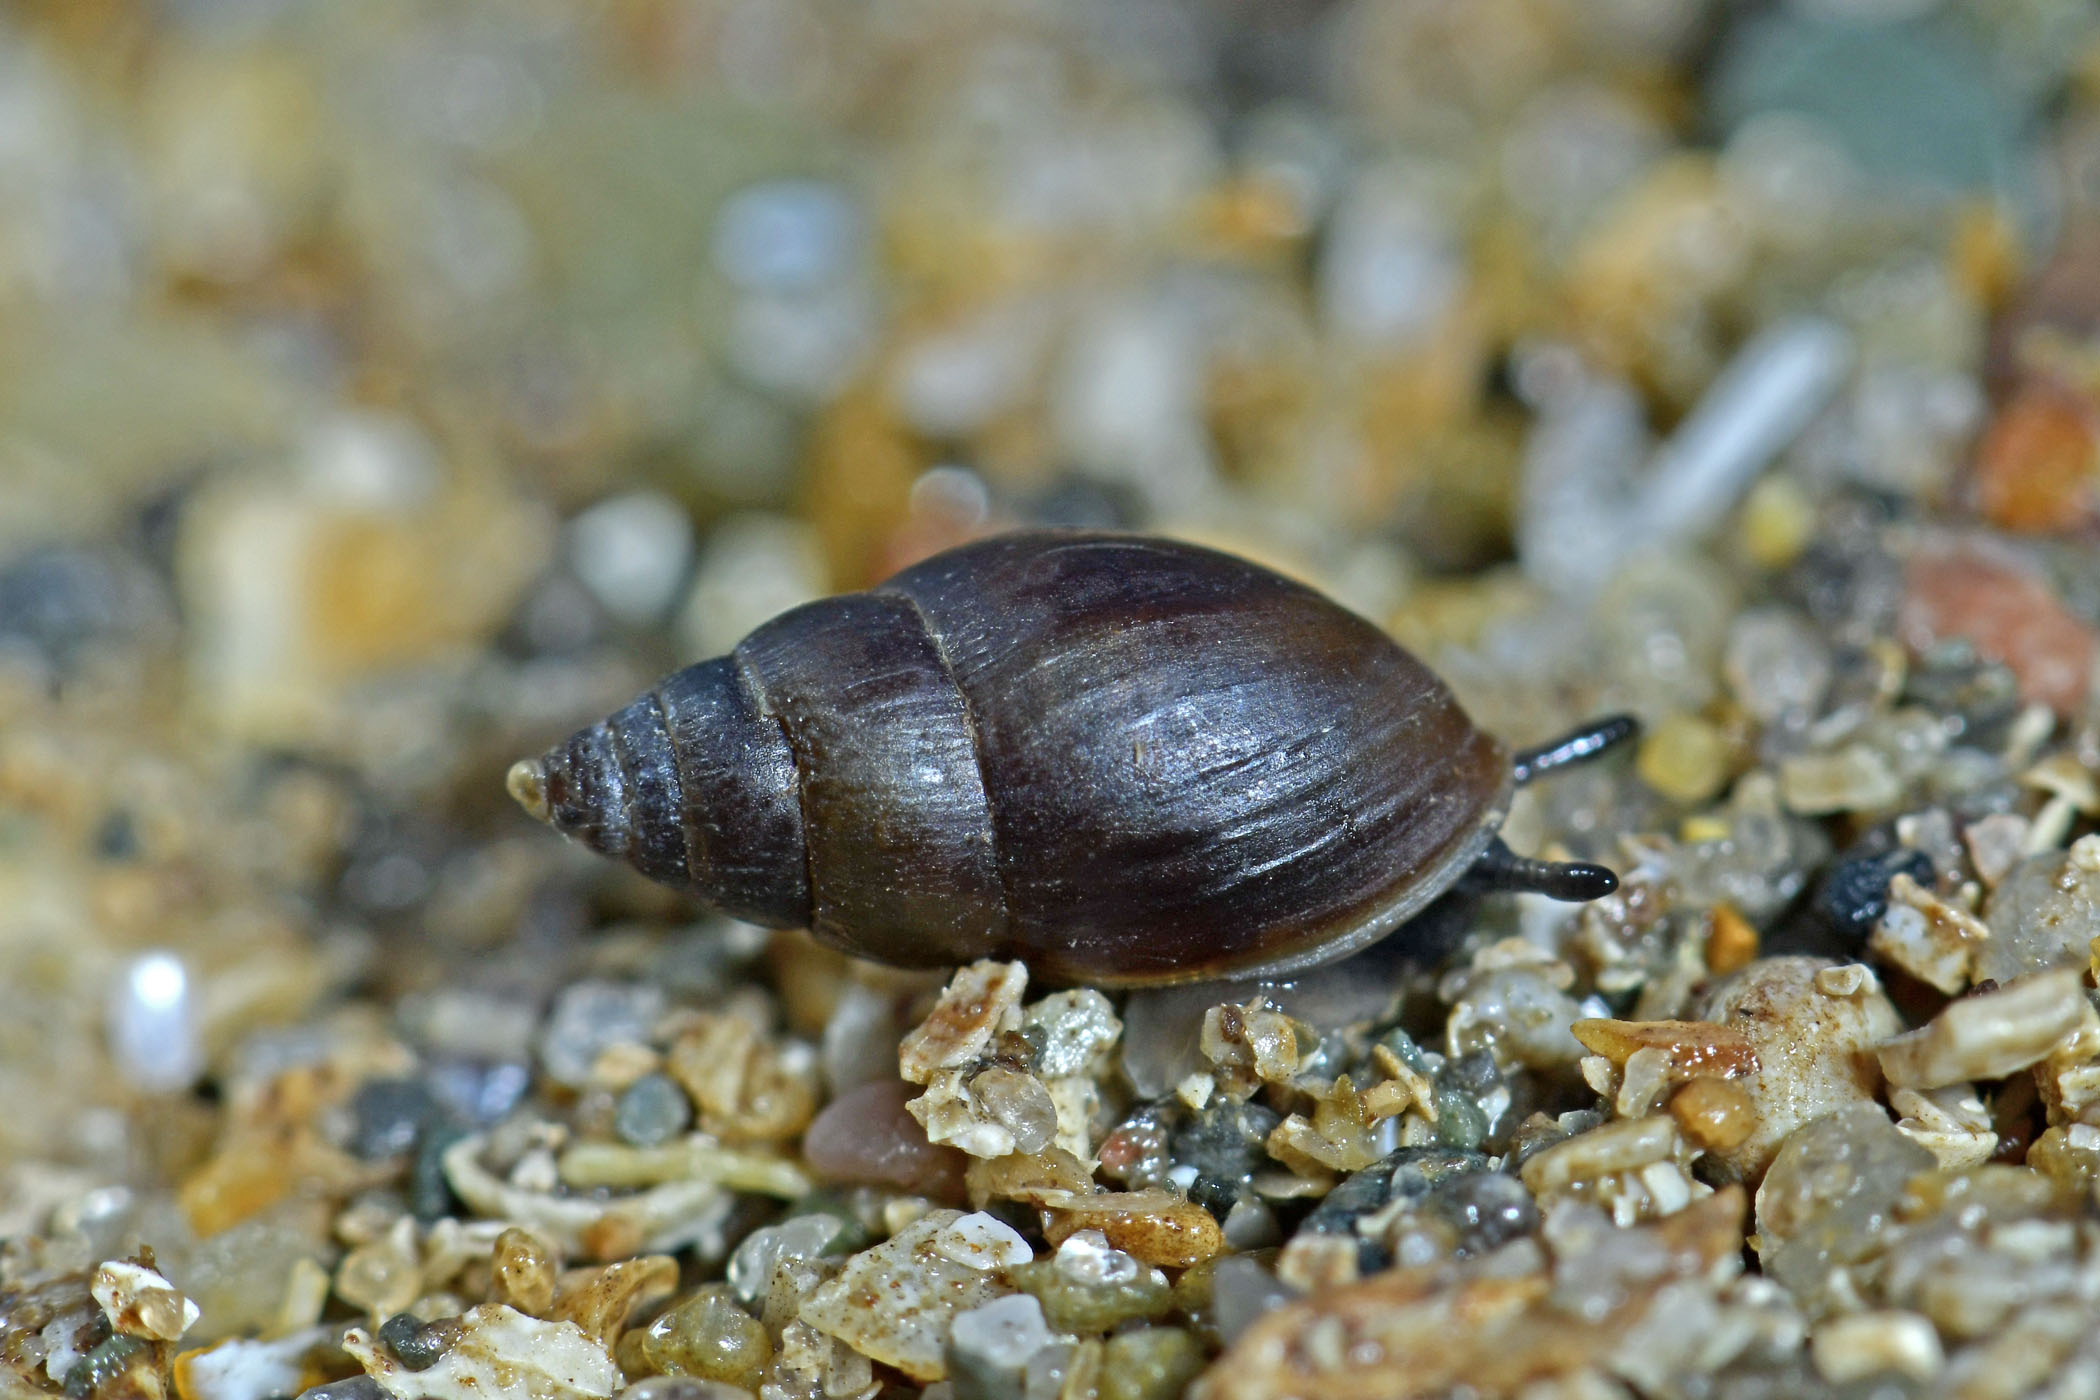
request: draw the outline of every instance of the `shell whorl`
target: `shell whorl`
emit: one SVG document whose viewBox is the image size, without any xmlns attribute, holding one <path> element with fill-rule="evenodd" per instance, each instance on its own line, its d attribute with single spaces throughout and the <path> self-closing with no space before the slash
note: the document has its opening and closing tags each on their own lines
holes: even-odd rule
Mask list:
<svg viewBox="0 0 2100 1400">
<path fill-rule="evenodd" d="M 580 731 L 542 756 L 513 766 L 506 785 L 527 811 L 602 854 L 625 861 L 653 880 L 689 889 L 734 916 L 773 927 L 806 925 L 812 913 L 796 758 L 778 721 L 765 711 L 751 679 L 733 658 L 724 656 L 682 670 L 604 721 Z"/>
</svg>

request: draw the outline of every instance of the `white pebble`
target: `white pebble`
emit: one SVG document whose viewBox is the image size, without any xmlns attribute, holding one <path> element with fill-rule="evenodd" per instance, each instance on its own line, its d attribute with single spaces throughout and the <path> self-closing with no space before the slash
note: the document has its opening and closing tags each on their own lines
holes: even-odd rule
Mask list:
<svg viewBox="0 0 2100 1400">
<path fill-rule="evenodd" d="M 136 1087 L 153 1093 L 186 1089 L 202 1071 L 202 1054 L 196 1036 L 194 994 L 184 962 L 172 953 L 156 951 L 137 956 L 122 972 L 110 998 L 106 1025 L 112 1055 L 125 1078 Z"/>
<path fill-rule="evenodd" d="M 1930 1380 L 1943 1366 L 1944 1358 L 1938 1334 L 1926 1316 L 1894 1310 L 1851 1314 L 1826 1319 L 1811 1335 L 1811 1350 L 1818 1372 L 1833 1385 L 1843 1385 L 1882 1373 L 1898 1372 L 1920 1380 Z"/>
<path fill-rule="evenodd" d="M 1103 994 L 1089 988 L 1054 993 L 1029 1006 L 1023 1016 L 1023 1026 L 1042 1031 L 1045 1044 L 1038 1058 L 1037 1072 L 1047 1079 L 1084 1073 L 1114 1045 L 1123 1030 L 1112 1005 Z"/>
<path fill-rule="evenodd" d="M 1099 479 L 1119 482 L 1143 493 L 1156 513 L 1169 516 L 1193 514 L 1209 499 L 1215 484 L 1209 436 L 1201 421 L 1204 356 L 1197 329 L 1167 309 L 1123 302 L 1105 307 L 1080 321 L 1066 345 L 1052 383 L 1049 416 L 1061 448 L 1081 470 Z"/>
<path fill-rule="evenodd" d="M 398 415 L 375 412 L 343 412 L 324 418 L 306 434 L 298 461 L 305 479 L 320 498 L 350 506 L 391 510 L 413 508 L 431 497 L 438 485 L 437 453 L 413 421 Z"/>
<path fill-rule="evenodd" d="M 847 192 L 827 182 L 805 179 L 779 179 L 749 186 L 723 202 L 715 223 L 712 254 L 717 271 L 740 288 L 757 291 L 806 291 L 849 272 L 864 239 L 860 212 Z"/>
<path fill-rule="evenodd" d="M 319 1346 L 332 1344 L 336 1334 L 333 1328 L 308 1328 L 269 1340 L 229 1339 L 189 1357 L 184 1366 L 184 1393 L 194 1400 L 269 1400 L 273 1396 L 298 1395 L 307 1385 L 307 1357 Z"/>
<path fill-rule="evenodd" d="M 1630 474 L 1649 449 L 1639 397 L 1622 381 L 1589 376 L 1565 346 L 1532 347 L 1517 359 L 1517 388 L 1539 412 L 1524 453 L 1515 543 L 1524 572 L 1555 591 L 1590 588 L 1610 576 L 1625 553 L 1625 502 Z"/>
<path fill-rule="evenodd" d="M 728 350 L 736 369 L 757 386 L 786 398 L 816 401 L 838 392 L 853 374 L 876 334 L 876 312 L 869 289 L 861 282 L 843 281 L 808 291 L 756 291 L 738 297 L 731 309 Z"/>
<path fill-rule="evenodd" d="M 1096 1287 L 1125 1286 L 1138 1280 L 1147 1270 L 1136 1257 L 1111 1246 L 1103 1232 L 1098 1230 L 1081 1230 L 1067 1237 L 1058 1247 L 1054 1256 L 1054 1266 L 1059 1275 L 1074 1282 Z"/>
<path fill-rule="evenodd" d="M 1057 1336 L 1049 1330 L 1037 1299 L 1026 1293 L 1003 1297 L 956 1316 L 949 1335 L 954 1351 L 991 1369 L 1016 1372 Z"/>
<path fill-rule="evenodd" d="M 967 320 L 914 341 L 900 352 L 892 381 L 892 393 L 906 419 L 920 432 L 936 438 L 959 437 L 976 431 L 1019 401 L 1040 369 L 1054 325 L 1047 302 L 1023 301 L 998 305 Z"/>
<path fill-rule="evenodd" d="M 1382 348 L 1403 348 L 1419 344 L 1440 325 L 1466 281 L 1463 254 L 1445 202 L 1426 180 L 1403 171 L 1376 170 L 1359 180 L 1337 211 L 1319 271 L 1319 293 L 1323 318 L 1345 339 Z"/>
<path fill-rule="evenodd" d="M 608 498 L 579 514 L 570 524 L 569 555 L 572 570 L 600 604 L 617 620 L 630 625 L 647 625 L 664 615 L 684 579 L 692 549 L 692 522 L 683 507 L 667 496 L 653 491 L 638 491 Z"/>
<path fill-rule="evenodd" d="M 185 1297 L 161 1274 L 132 1262 L 119 1260 L 100 1263 L 91 1278 L 90 1291 L 116 1333 L 164 1341 L 176 1341 L 198 1321 L 200 1307 Z"/>
<path fill-rule="evenodd" d="M 724 654 L 753 629 L 782 612 L 824 595 L 828 584 L 821 547 L 812 529 L 799 521 L 764 513 L 747 513 L 725 520 L 707 538 L 678 626 L 686 658 L 696 659 Z"/>
<path fill-rule="evenodd" d="M 1034 1251 L 1016 1230 L 986 1212 L 976 1212 L 954 1221 L 934 1239 L 933 1248 L 940 1255 L 954 1262 L 985 1272 L 1030 1262 Z"/>
</svg>

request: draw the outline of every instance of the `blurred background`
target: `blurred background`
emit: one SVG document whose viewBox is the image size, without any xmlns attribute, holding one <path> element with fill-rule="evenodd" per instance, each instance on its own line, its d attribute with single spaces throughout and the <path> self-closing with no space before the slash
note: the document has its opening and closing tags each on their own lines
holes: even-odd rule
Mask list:
<svg viewBox="0 0 2100 1400">
<path fill-rule="evenodd" d="M 641 937 L 692 909 L 559 846 L 504 801 L 503 767 L 793 603 L 871 580 L 972 535 L 1027 521 L 1146 528 L 1230 546 L 1323 586 L 1430 657 L 1486 725 L 1522 742 L 1607 705 L 1637 708 L 1657 733 L 1621 828 L 1711 800 L 1733 771 L 1721 654 L 1740 606 L 1778 590 L 1841 637 L 1884 630 L 1904 582 L 1853 541 L 1893 520 L 1981 519 L 2042 549 L 2064 625 L 2034 647 L 2089 658 L 2100 571 L 2090 559 L 2100 310 L 2100 18 L 2077 0 L 865 0 L 461 0 L 21 0 L 0 10 L 0 967 L 0 1236 L 90 1184 L 195 1162 L 212 1110 L 153 1092 L 258 1077 L 359 1016 L 484 1067 L 517 1059 L 551 990 L 588 962 L 705 986 L 722 945 Z M 1780 627 L 1727 654 L 1742 693 L 1797 677 L 1807 640 Z M 184 1198 L 200 1235 L 282 1188 L 234 1164 Z M 2011 658 L 2029 696 L 2074 713 L 2087 682 Z"/>
</svg>

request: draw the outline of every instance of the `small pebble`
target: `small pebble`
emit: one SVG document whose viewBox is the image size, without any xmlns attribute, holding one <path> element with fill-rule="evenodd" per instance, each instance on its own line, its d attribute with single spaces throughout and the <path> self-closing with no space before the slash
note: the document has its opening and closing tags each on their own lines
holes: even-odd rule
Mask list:
<svg viewBox="0 0 2100 1400">
<path fill-rule="evenodd" d="M 1478 1151 L 1487 1140 L 1492 1124 L 1477 1095 L 1457 1087 L 1440 1084 L 1435 1093 L 1437 1116 L 1435 1130 L 1438 1143 L 1456 1151 L 1468 1153 Z"/>
<path fill-rule="evenodd" d="M 425 1324 L 411 1314 L 403 1312 L 389 1317 L 377 1330 L 377 1338 L 411 1371 L 426 1371 L 440 1361 L 457 1334 L 457 1325 L 448 1327 L 443 1323 Z"/>
<path fill-rule="evenodd" d="M 1368 1275 L 1392 1263 L 1382 1242 L 1358 1232 L 1356 1223 L 1377 1213 L 1396 1199 L 1418 1203 L 1453 1181 L 1488 1169 L 1488 1159 L 1477 1152 L 1424 1147 L 1404 1147 L 1372 1166 L 1347 1176 L 1325 1196 L 1300 1227 L 1299 1234 L 1332 1234 L 1356 1238 L 1358 1270 Z"/>
<path fill-rule="evenodd" d="M 1264 1144 L 1282 1119 L 1276 1112 L 1258 1103 L 1218 1100 L 1205 1107 L 1172 1132 L 1169 1148 L 1173 1162 L 1195 1168 L 1195 1177 L 1187 1188 L 1190 1199 L 1218 1216 L 1224 1216 L 1249 1189 L 1253 1174 L 1271 1164 Z"/>
<path fill-rule="evenodd" d="M 1738 970 L 1755 959 L 1760 949 L 1760 939 L 1756 928 L 1729 904 L 1716 904 L 1711 911 L 1709 928 L 1704 947 L 1704 959 L 1709 970 L 1717 976 L 1724 976 Z"/>
<path fill-rule="evenodd" d="M 1901 1374 L 1920 1382 L 1930 1382 L 1946 1364 L 1941 1341 L 1930 1319 L 1913 1313 L 1885 1310 L 1827 1318 L 1812 1337 L 1812 1355 L 1818 1371 L 1834 1385 L 1850 1385 L 1876 1375 Z"/>
<path fill-rule="evenodd" d="M 1046 1088 L 1034 1075 L 994 1065 L 970 1078 L 969 1088 L 983 1112 L 1012 1135 L 1014 1152 L 1031 1155 L 1050 1145 L 1057 1130 L 1056 1108 Z"/>
<path fill-rule="evenodd" d="M 1027 1264 L 1035 1257 L 1032 1247 L 1012 1226 L 987 1212 L 975 1212 L 953 1221 L 934 1237 L 932 1248 L 943 1258 L 983 1272 L 997 1271 Z"/>
<path fill-rule="evenodd" d="M 1688 1139 L 1701 1147 L 1726 1150 L 1739 1146 L 1755 1127 L 1756 1108 L 1749 1092 L 1734 1081 L 1714 1076 L 1700 1076 L 1690 1080 L 1671 1097 L 1669 1106 L 1671 1113 Z"/>
<path fill-rule="evenodd" d="M 1969 641 L 1981 655 L 2004 662 L 2015 674 L 2023 698 L 2050 706 L 2058 715 L 2073 715 L 2086 696 L 2096 651 L 2096 631 L 2068 608 L 2054 589 L 2024 566 L 1985 546 L 1956 543 L 1922 547 L 1910 561 L 1899 628 L 1904 642 L 1920 653 L 1942 638 L 1957 637 Z"/>
<path fill-rule="evenodd" d="M 1717 726 L 1695 715 L 1679 714 L 1666 717 L 1642 737 L 1636 760 L 1636 770 L 1647 785 L 1663 797 L 1686 804 L 1701 804 L 1716 796 L 1728 778 L 1728 747 Z"/>
<path fill-rule="evenodd" d="M 1036 1298 L 1025 1293 L 999 1298 L 956 1316 L 949 1332 L 946 1359 L 957 1400 L 992 1400 L 1018 1392 L 1030 1360 L 1057 1337 L 1045 1320 L 1044 1311 Z"/>
<path fill-rule="evenodd" d="M 455 1123 L 443 1123 L 424 1132 L 419 1141 L 411 1166 L 408 1188 L 408 1198 L 411 1212 L 417 1220 L 429 1223 L 451 1214 L 459 1204 L 443 1167 L 444 1154 L 457 1142 L 470 1134 L 469 1128 Z"/>
<path fill-rule="evenodd" d="M 1182 1394 L 1207 1363 L 1203 1348 L 1189 1332 L 1178 1328 L 1142 1327 L 1118 1334 L 1107 1341 L 1098 1389 L 1099 1400 L 1169 1400 Z"/>
<path fill-rule="evenodd" d="M 937 1251 L 938 1238 L 961 1214 L 937 1209 L 909 1222 L 881 1243 L 849 1259 L 837 1275 L 815 1288 L 800 1304 L 800 1320 L 874 1360 L 897 1368 L 921 1383 L 945 1379 L 945 1343 L 952 1318 L 1013 1291 L 994 1273 L 953 1262 Z"/>
<path fill-rule="evenodd" d="M 1744 709 L 1768 725 L 1791 716 L 1814 716 L 1834 678 L 1829 647 L 1807 621 L 1788 609 L 1759 608 L 1746 611 L 1730 624 L 1723 663 L 1733 693 Z"/>
<path fill-rule="evenodd" d="M 842 1239 L 847 1229 L 835 1216 L 813 1211 L 755 1230 L 742 1241 L 731 1256 L 726 1269 L 727 1282 L 746 1305 L 757 1305 L 763 1300 L 773 1278 L 776 1265 L 785 1260 L 818 1258 Z"/>
<path fill-rule="evenodd" d="M 1112 1248 L 1098 1231 L 1082 1231 L 1067 1238 L 1052 1257 L 1008 1270 L 1007 1278 L 1017 1287 L 1037 1298 L 1051 1327 L 1073 1333 L 1102 1333 L 1133 1319 L 1157 1320 L 1172 1307 L 1172 1292 L 1164 1274 L 1123 1251 Z"/>
<path fill-rule="evenodd" d="M 347 1146 L 356 1156 L 369 1161 L 392 1157 L 410 1150 L 425 1127 L 442 1113 L 428 1088 L 417 1078 L 377 1078 L 363 1082 L 351 1100 L 352 1132 Z"/>
<path fill-rule="evenodd" d="M 1214 1256 L 1224 1248 L 1223 1233 L 1215 1218 L 1201 1207 L 1190 1202 L 1171 1200 L 1118 1201 L 1114 1196 L 1081 1199 L 1050 1210 L 1044 1233 L 1056 1244 L 1082 1227 L 1099 1229 L 1111 1244 L 1147 1263 L 1166 1268 L 1185 1268 Z"/>
<path fill-rule="evenodd" d="M 684 581 L 692 550 L 692 519 L 678 502 L 656 491 L 638 491 L 608 498 L 590 507 L 570 522 L 569 559 L 573 571 L 608 614 L 630 626 L 647 626 L 664 616 Z"/>
<path fill-rule="evenodd" d="M 1092 989 L 1075 989 L 1053 993 L 1028 1006 L 1022 1016 L 1023 1030 L 1041 1037 L 1041 1047 L 1036 1059 L 1035 1071 L 1046 1078 L 1064 1077 L 1085 1073 L 1104 1055 L 1112 1050 L 1123 1031 L 1109 998 Z"/>
<path fill-rule="evenodd" d="M 506 1061 L 490 1062 L 453 1059 L 436 1061 L 429 1069 L 426 1081 L 432 1093 L 451 1113 L 467 1123 L 485 1127 L 500 1121 L 517 1105 L 531 1085 L 532 1071 L 526 1063 Z"/>
<path fill-rule="evenodd" d="M 1816 522 L 1814 504 L 1793 477 L 1774 473 L 1761 477 L 1745 497 L 1740 516 L 1741 535 L 1746 553 L 1753 562 L 1766 569 L 1781 569 L 1797 558 L 1813 536 Z"/>
<path fill-rule="evenodd" d="M 716 269 L 732 283 L 749 291 L 804 292 L 841 276 L 857 253 L 862 236 L 860 213 L 847 191 L 832 183 L 810 179 L 778 179 L 747 186 L 724 202 L 716 217 L 712 251 Z"/>
<path fill-rule="evenodd" d="M 808 523 L 771 513 L 748 512 L 733 516 L 714 527 L 703 548 L 681 613 L 678 631 L 684 652 L 693 658 L 725 654 L 753 629 L 785 611 L 824 595 L 829 581 L 822 543 Z"/>
<path fill-rule="evenodd" d="M 892 1186 L 940 1201 L 959 1201 L 963 1194 L 964 1154 L 954 1148 L 930 1143 L 921 1124 L 905 1110 L 905 1104 L 919 1094 L 913 1086 L 889 1078 L 852 1088 L 831 1101 L 814 1117 L 804 1135 L 803 1154 L 814 1173 L 831 1181 Z"/>
<path fill-rule="evenodd" d="M 2099 451 L 2090 409 L 2080 397 L 2047 382 L 2024 385 L 1995 415 L 1977 448 L 1976 481 L 1978 504 L 1987 518 L 2009 530 L 2044 533 L 2070 530 L 2091 519 L 2095 508 L 2092 486 Z"/>
<path fill-rule="evenodd" d="M 1832 1267 L 1852 1263 L 1876 1248 L 1878 1234 L 1896 1208 L 1911 1178 L 1937 1165 L 1930 1153 L 1897 1130 L 1879 1105 L 1859 1102 L 1813 1121 L 1791 1136 L 1772 1162 L 1756 1198 L 1757 1247 L 1766 1273 L 1789 1287 L 1807 1292 L 1821 1286 Z"/>
<path fill-rule="evenodd" d="M 603 981 L 583 981 L 568 986 L 558 997 L 541 1032 L 537 1048 L 546 1073 L 560 1084 L 580 1088 L 589 1083 L 593 1068 L 606 1048 L 622 1044 L 646 1045 L 664 1006 L 662 993 L 652 985 Z"/>
<path fill-rule="evenodd" d="M 1702 1017 L 1740 1032 L 1753 1044 L 1758 1071 L 1735 1081 L 1749 1093 L 1755 1106 L 1755 1128 L 1732 1149 L 1714 1149 L 1714 1160 L 1745 1181 L 1755 1183 L 1784 1140 L 1804 1123 L 1853 1105 L 1872 1104 L 1881 1079 L 1870 1052 L 1901 1030 L 1902 1022 L 1893 1004 L 1879 988 L 1864 987 L 1854 996 L 1831 995 L 1819 986 L 1819 978 L 1833 967 L 1819 958 L 1791 956 L 1762 958 L 1715 986 L 1699 1009 Z"/>
<path fill-rule="evenodd" d="M 99 1343 L 65 1373 L 64 1392 L 74 1400 L 81 1400 L 123 1374 L 139 1359 L 152 1357 L 152 1344 L 144 1339 L 118 1334 Z"/>
<path fill-rule="evenodd" d="M 1902 786 L 1884 756 L 1864 744 L 1854 743 L 1828 753 L 1792 755 L 1781 762 L 1780 788 L 1788 809 L 1804 815 L 1824 815 L 1844 812 L 1875 811 L 1897 804 L 1902 798 Z"/>
<path fill-rule="evenodd" d="M 310 1388 L 300 1393 L 296 1400 L 392 1400 L 391 1394 L 370 1375 L 360 1375 Z"/>
<path fill-rule="evenodd" d="M 1211 1316 L 1220 1338 L 1229 1344 L 1264 1315 L 1290 1301 L 1294 1294 L 1259 1260 L 1251 1256 L 1237 1255 L 1220 1258 L 1210 1270 Z"/>
<path fill-rule="evenodd" d="M 1816 911 L 1848 948 L 1860 946 L 1887 910 L 1890 882 L 1900 873 L 1927 887 L 1934 879 L 1933 863 L 1923 851 L 1900 848 L 1886 853 L 1840 861 L 1829 869 L 1815 895 Z"/>
<path fill-rule="evenodd" d="M 2087 965 L 2094 937 L 2100 937 L 2100 867 L 2100 840 L 2082 838 L 2068 851 L 2048 851 L 2023 860 L 2002 878 L 1982 911 L 1991 936 L 1978 947 L 1973 968 L 1977 977 L 2004 981 L 2036 971 Z"/>
<path fill-rule="evenodd" d="M 647 1327 L 641 1347 L 644 1358 L 659 1374 L 693 1376 L 756 1391 L 760 1377 L 772 1359 L 773 1345 L 763 1325 L 740 1307 L 726 1285 L 708 1285 L 660 1316 Z"/>
<path fill-rule="evenodd" d="M 388 1231 L 348 1252 L 337 1267 L 334 1288 L 339 1298 L 372 1314 L 385 1317 L 405 1311 L 421 1291 L 421 1268 L 412 1221 L 402 1218 Z"/>
<path fill-rule="evenodd" d="M 174 1288 L 164 1275 L 129 1260 L 111 1260 L 98 1265 L 90 1279 L 90 1294 L 101 1308 L 108 1323 L 117 1333 L 168 1342 L 179 1340 L 197 1321 L 201 1308 Z"/>
<path fill-rule="evenodd" d="M 1531 1194 L 1516 1177 L 1500 1172 L 1486 1171 L 1460 1174 L 1437 1184 L 1423 1199 L 1422 1209 L 1450 1224 L 1457 1233 L 1456 1249 L 1463 1255 L 1488 1254 L 1510 1241 L 1536 1231 L 1540 1215 Z"/>
<path fill-rule="evenodd" d="M 614 1113 L 614 1128 L 621 1139 L 636 1146 L 649 1147 L 658 1146 L 685 1132 L 692 1122 L 693 1112 L 691 1101 L 675 1079 L 659 1071 L 642 1076 L 621 1093 Z"/>
<path fill-rule="evenodd" d="M 514 1226 L 506 1229 L 497 1237 L 491 1259 L 491 1301 L 511 1307 L 530 1316 L 545 1318 L 553 1305 L 556 1281 L 555 1262 L 545 1243 L 529 1231 Z"/>
<path fill-rule="evenodd" d="M 2095 1023 L 2095 1014 L 2082 991 L 2083 970 L 2065 969 L 2026 977 L 1952 1001 L 1924 1026 L 1884 1042 L 1876 1053 L 1883 1071 L 1893 1085 L 1932 1088 L 1979 1080 L 2001 1079 L 2040 1061 L 2064 1038 Z"/>
</svg>

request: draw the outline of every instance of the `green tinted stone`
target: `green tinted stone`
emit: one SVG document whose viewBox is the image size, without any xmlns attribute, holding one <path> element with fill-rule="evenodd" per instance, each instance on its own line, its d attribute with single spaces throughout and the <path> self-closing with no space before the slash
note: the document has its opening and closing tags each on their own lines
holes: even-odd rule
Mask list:
<svg viewBox="0 0 2100 1400">
<path fill-rule="evenodd" d="M 1098 1393 L 1100 1400 L 1170 1400 L 1180 1395 L 1206 1364 L 1203 1348 L 1190 1333 L 1179 1328 L 1144 1327 L 1116 1336 L 1107 1342 Z"/>
<path fill-rule="evenodd" d="M 118 1335 L 106 1339 L 91 1350 L 67 1371 L 64 1382 L 65 1393 L 74 1400 L 83 1400 L 103 1385 L 123 1374 L 136 1358 L 151 1349 L 151 1344 L 139 1338 L 126 1335 Z"/>
<path fill-rule="evenodd" d="M 658 1374 L 693 1376 L 756 1390 L 760 1377 L 772 1359 L 771 1341 L 759 1322 L 739 1306 L 726 1285 L 708 1285 L 656 1319 L 646 1331 L 641 1348 L 644 1359 Z"/>
<path fill-rule="evenodd" d="M 1472 1096 L 1454 1088 L 1439 1088 L 1434 1096 L 1439 1118 L 1436 1126 L 1438 1140 L 1446 1146 L 1466 1151 L 1477 1151 L 1486 1138 L 1489 1126 L 1486 1116 Z"/>
<path fill-rule="evenodd" d="M 1153 1320 L 1165 1315 L 1173 1306 L 1172 1289 L 1159 1271 L 1141 1266 L 1128 1277 L 1097 1281 L 1073 1277 L 1071 1270 L 1061 1269 L 1054 1256 L 1009 1269 L 1005 1275 L 1014 1286 L 1036 1297 L 1052 1330 L 1084 1334 L 1102 1332 L 1133 1319 Z"/>
</svg>

